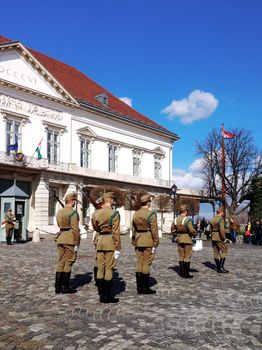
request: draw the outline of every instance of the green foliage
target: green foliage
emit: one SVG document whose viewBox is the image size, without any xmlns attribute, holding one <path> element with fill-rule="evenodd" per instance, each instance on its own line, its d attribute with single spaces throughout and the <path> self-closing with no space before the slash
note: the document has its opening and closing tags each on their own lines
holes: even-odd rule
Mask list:
<svg viewBox="0 0 262 350">
<path fill-rule="evenodd" d="M 261 220 L 262 218 L 262 177 L 258 177 L 254 179 L 253 180 L 251 186 L 251 194 L 250 192 L 251 198 L 250 208 L 251 220 L 253 221 L 257 219 Z"/>
</svg>

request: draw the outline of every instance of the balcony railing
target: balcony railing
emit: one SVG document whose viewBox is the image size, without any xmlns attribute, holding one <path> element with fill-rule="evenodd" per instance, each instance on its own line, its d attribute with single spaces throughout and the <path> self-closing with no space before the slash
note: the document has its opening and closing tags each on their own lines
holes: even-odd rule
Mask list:
<svg viewBox="0 0 262 350">
<path fill-rule="evenodd" d="M 6 164 L 19 167 L 35 168 L 40 169 L 44 169 L 48 171 L 52 171 L 71 174 L 91 177 L 110 180 L 114 181 L 118 181 L 140 185 L 143 185 L 170 188 L 172 184 L 169 180 L 147 178 L 143 177 L 137 177 L 130 175 L 122 174 L 87 168 L 80 167 L 75 164 L 71 163 L 61 162 L 54 164 L 49 163 L 48 159 L 37 159 L 37 158 L 24 155 L 9 155 L 5 152 L 0 152 L 0 164 Z"/>
</svg>

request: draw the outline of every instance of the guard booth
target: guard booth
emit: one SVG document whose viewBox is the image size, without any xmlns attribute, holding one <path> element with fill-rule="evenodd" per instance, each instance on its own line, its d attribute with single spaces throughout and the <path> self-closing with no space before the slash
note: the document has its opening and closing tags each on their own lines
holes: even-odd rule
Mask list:
<svg viewBox="0 0 262 350">
<path fill-rule="evenodd" d="M 29 191 L 30 187 L 30 183 L 20 181 L 12 180 L 1 180 L 1 189 L 6 188 L 5 190 L 0 193 L 1 204 L 0 208 L 1 212 L 1 224 L 4 220 L 5 214 L 9 208 L 11 208 L 16 219 L 14 233 L 12 239 L 13 241 L 20 242 L 27 241 L 28 237 L 27 233 L 28 217 L 29 199 L 30 195 Z M 0 242 L 5 242 L 6 238 L 5 225 L 1 225 L 0 236 Z"/>
</svg>

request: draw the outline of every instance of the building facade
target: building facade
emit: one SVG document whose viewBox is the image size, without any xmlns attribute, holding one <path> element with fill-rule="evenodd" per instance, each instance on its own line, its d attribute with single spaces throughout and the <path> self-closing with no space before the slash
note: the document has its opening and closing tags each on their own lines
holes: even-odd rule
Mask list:
<svg viewBox="0 0 262 350">
<path fill-rule="evenodd" d="M 82 223 L 87 222 L 93 210 L 85 194 L 97 185 L 114 185 L 127 191 L 136 188 L 141 188 L 153 194 L 168 193 L 171 186 L 173 144 L 179 137 L 138 112 L 126 104 L 102 87 L 74 68 L 26 47 L 20 42 L 0 37 L 0 178 L 1 222 L 9 206 L 13 208 L 17 220 L 15 233 L 17 238 L 26 239 L 26 230 L 29 225 L 40 228 L 55 224 L 55 213 L 61 206 L 60 202 L 69 191 L 77 191 L 81 204 L 77 207 Z M 122 224 L 128 226 L 130 222 L 130 214 L 121 208 Z M 3 228 L 0 239 L 5 240 Z"/>
</svg>

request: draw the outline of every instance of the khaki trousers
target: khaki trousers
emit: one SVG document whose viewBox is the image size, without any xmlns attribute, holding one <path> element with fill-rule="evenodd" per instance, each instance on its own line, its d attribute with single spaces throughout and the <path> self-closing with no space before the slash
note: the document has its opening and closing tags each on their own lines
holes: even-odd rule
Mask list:
<svg viewBox="0 0 262 350">
<path fill-rule="evenodd" d="M 13 234 L 14 228 L 9 227 L 7 228 L 6 226 L 6 237 L 11 237 L 11 239 Z"/>
<path fill-rule="evenodd" d="M 115 266 L 115 264 L 114 251 L 97 251 L 97 255 L 96 253 L 97 259 L 97 265 L 98 269 L 97 274 L 97 279 L 104 279 L 108 281 L 112 280 L 113 276 L 113 270 Z"/>
<path fill-rule="evenodd" d="M 191 244 L 183 243 L 178 243 L 178 247 L 179 261 L 189 262 L 191 261 L 192 251 L 192 246 Z"/>
<path fill-rule="evenodd" d="M 214 259 L 225 258 L 227 255 L 228 251 L 228 247 L 223 242 L 219 241 L 212 241 L 213 252 L 214 254 Z"/>
<path fill-rule="evenodd" d="M 76 260 L 77 254 L 74 250 L 74 245 L 59 244 L 57 245 L 58 253 L 58 258 L 57 267 L 56 271 L 59 272 L 67 272 L 65 273 L 71 272 L 72 266 L 75 262 Z"/>
<path fill-rule="evenodd" d="M 136 253 L 136 257 L 137 261 L 136 266 L 136 272 L 137 272 L 145 274 L 149 274 L 150 272 L 150 267 L 154 259 L 154 255 L 152 252 L 152 248 L 146 248 L 138 247 L 135 249 Z"/>
</svg>

